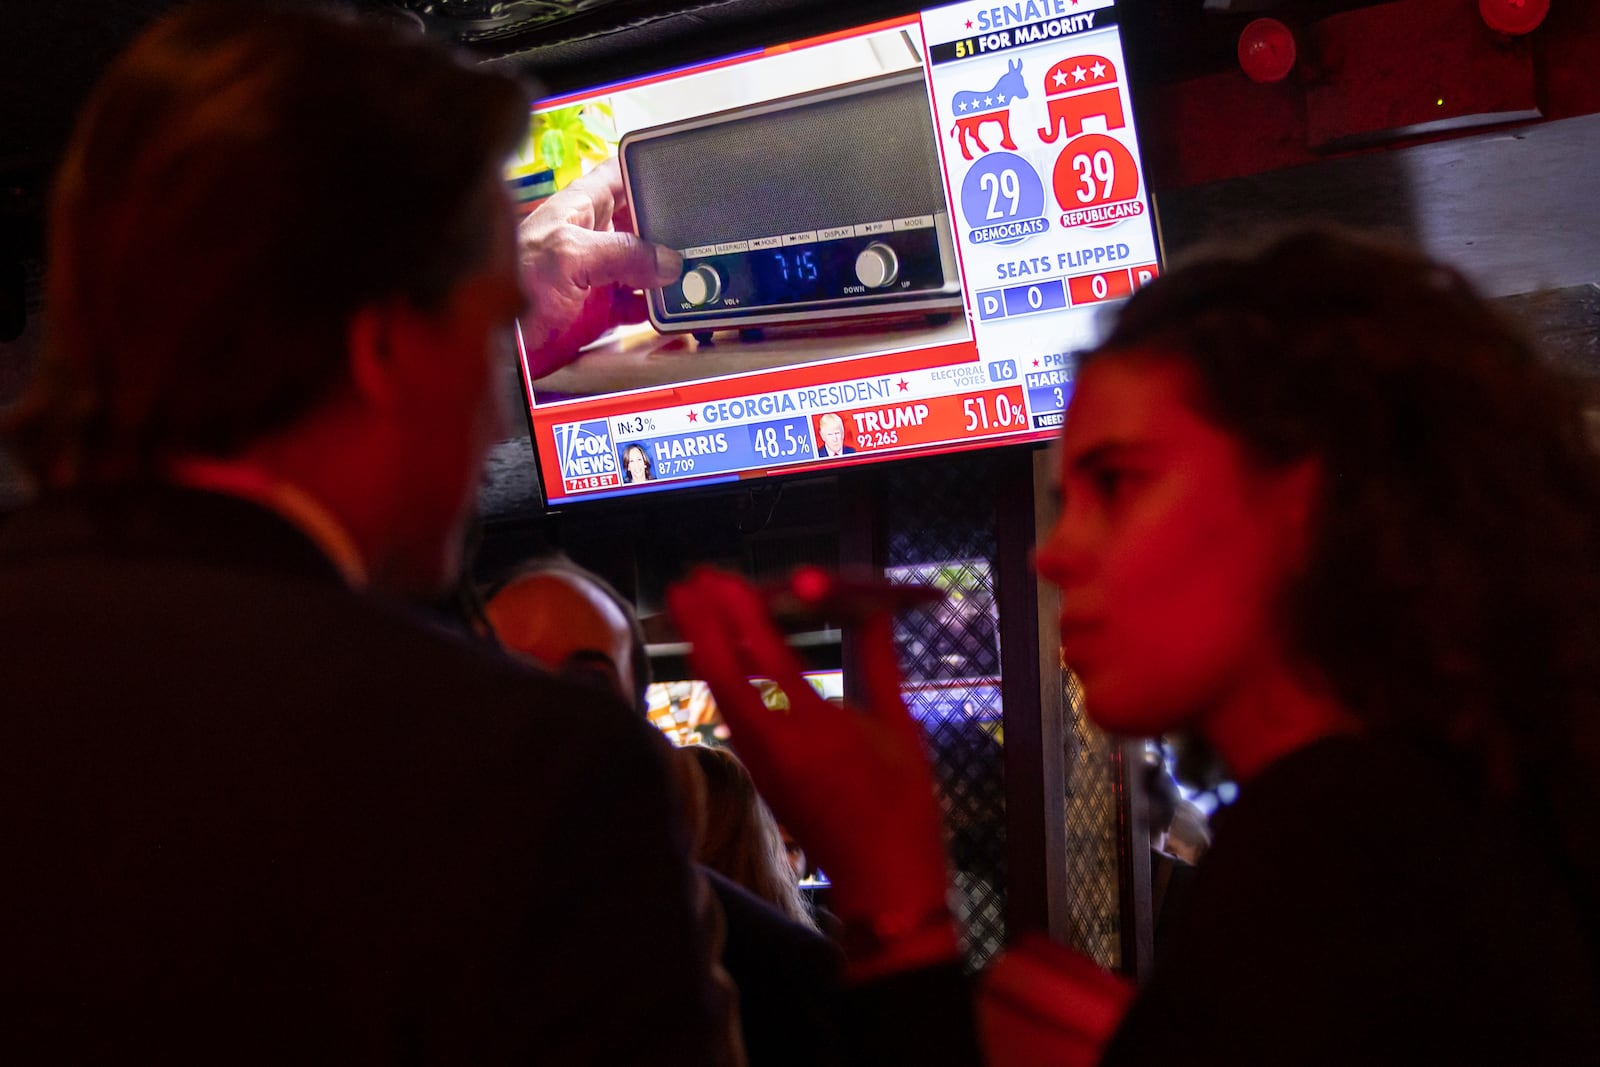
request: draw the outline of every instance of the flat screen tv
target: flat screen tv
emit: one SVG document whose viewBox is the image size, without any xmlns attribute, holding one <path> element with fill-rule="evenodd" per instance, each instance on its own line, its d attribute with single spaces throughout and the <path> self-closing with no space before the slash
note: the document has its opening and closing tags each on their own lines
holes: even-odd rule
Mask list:
<svg viewBox="0 0 1600 1067">
<path fill-rule="evenodd" d="M 1093 342 L 1099 313 L 1159 272 L 1158 239 L 1140 157 L 1115 0 L 1028 0 L 1021 3 L 957 3 L 817 38 L 789 42 L 536 102 L 529 146 L 512 176 L 532 204 L 555 184 L 616 156 L 625 182 L 634 231 L 683 255 L 683 271 L 675 283 L 648 293 L 649 322 L 616 329 L 552 373 L 521 351 L 530 423 L 545 499 L 554 505 L 1045 439 L 1058 428 L 1071 389 L 1073 354 Z"/>
</svg>

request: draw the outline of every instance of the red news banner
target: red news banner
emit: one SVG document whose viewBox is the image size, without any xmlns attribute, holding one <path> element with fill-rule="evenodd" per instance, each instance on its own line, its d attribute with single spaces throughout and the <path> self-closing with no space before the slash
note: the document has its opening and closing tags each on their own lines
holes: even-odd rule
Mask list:
<svg viewBox="0 0 1600 1067">
<path fill-rule="evenodd" d="M 800 367 L 763 376 L 762 384 L 779 388 L 751 394 L 744 380 L 691 383 L 638 394 L 534 409 L 535 445 L 562 480 L 547 487 L 552 499 L 617 489 L 637 479 L 652 482 L 752 476 L 779 469 L 846 464 L 868 453 L 934 451 L 981 439 L 1006 436 L 1022 439 L 1040 432 L 1031 426 L 1023 384 L 982 388 L 984 370 L 970 341 L 848 361 L 851 378 L 840 381 L 841 364 Z"/>
<path fill-rule="evenodd" d="M 749 393 L 750 381 L 740 379 L 691 383 L 641 393 L 534 408 L 534 443 L 550 468 L 560 471 L 560 481 L 545 483 L 551 500 L 617 490 L 631 483 L 697 481 L 757 476 L 781 469 L 839 466 L 886 453 L 912 454 L 962 448 L 970 442 L 1004 437 L 1024 440 L 1054 431 L 1034 427 L 1023 382 L 984 388 L 994 369 L 978 360 L 972 341 L 772 372 L 759 378 L 766 390 Z M 1059 409 L 1059 395 L 1049 407 Z"/>
<path fill-rule="evenodd" d="M 1028 419 L 1021 387 L 1009 387 L 977 393 L 939 396 L 892 404 L 839 411 L 846 428 L 846 444 L 851 443 L 858 452 L 953 443 L 966 439 L 1001 433 L 1012 433 L 1028 428 Z"/>
</svg>

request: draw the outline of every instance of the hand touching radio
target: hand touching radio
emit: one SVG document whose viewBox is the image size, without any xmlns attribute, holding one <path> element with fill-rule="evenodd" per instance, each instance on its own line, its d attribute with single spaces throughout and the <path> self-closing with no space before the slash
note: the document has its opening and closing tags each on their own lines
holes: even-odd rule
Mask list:
<svg viewBox="0 0 1600 1067">
<path fill-rule="evenodd" d="M 631 233 L 629 210 L 618 165 L 613 159 L 556 193 L 521 221 L 518 234 L 519 258 L 531 308 L 520 319 L 531 377 L 536 379 L 574 360 L 579 350 L 615 325 L 645 321 L 647 307 L 639 290 L 676 282 L 683 264 L 678 252 L 651 243 Z"/>
</svg>

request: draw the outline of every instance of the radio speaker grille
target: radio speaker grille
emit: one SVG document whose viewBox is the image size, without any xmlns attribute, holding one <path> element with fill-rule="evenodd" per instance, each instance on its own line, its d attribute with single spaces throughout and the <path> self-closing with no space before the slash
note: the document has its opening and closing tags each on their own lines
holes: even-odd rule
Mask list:
<svg viewBox="0 0 1600 1067">
<path fill-rule="evenodd" d="M 791 108 L 645 138 L 625 146 L 625 156 L 640 234 L 673 249 L 934 213 L 944 210 L 936 146 L 921 72 L 913 76 L 864 83 L 861 91 L 840 97 L 804 101 Z"/>
</svg>

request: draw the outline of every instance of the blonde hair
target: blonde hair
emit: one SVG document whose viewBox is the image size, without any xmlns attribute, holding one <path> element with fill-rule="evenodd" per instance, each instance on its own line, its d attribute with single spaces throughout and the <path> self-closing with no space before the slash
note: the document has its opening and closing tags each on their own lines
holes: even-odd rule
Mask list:
<svg viewBox="0 0 1600 1067">
<path fill-rule="evenodd" d="M 790 919 L 815 931 L 818 926 L 806 906 L 775 819 L 759 794 L 748 771 L 730 749 L 693 744 L 681 750 L 682 757 L 698 768 L 704 787 L 703 819 L 697 853 L 698 861 L 734 881 L 783 912 Z"/>
</svg>

